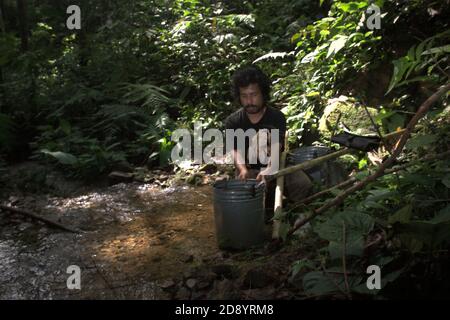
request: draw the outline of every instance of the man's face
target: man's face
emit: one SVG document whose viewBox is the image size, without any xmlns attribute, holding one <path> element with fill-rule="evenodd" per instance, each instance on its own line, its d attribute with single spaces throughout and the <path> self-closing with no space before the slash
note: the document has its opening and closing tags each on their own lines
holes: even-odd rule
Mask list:
<svg viewBox="0 0 450 320">
<path fill-rule="evenodd" d="M 246 87 L 240 87 L 240 102 L 243 107 L 248 114 L 256 114 L 263 110 L 264 106 L 264 99 L 261 91 L 258 84 L 251 84 Z"/>
</svg>

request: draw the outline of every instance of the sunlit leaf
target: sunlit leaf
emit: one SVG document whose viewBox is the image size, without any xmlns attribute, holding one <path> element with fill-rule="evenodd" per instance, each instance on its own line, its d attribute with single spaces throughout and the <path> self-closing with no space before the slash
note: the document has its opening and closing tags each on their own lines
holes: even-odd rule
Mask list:
<svg viewBox="0 0 450 320">
<path fill-rule="evenodd" d="M 42 149 L 41 152 L 43 153 L 51 156 L 58 160 L 61 164 L 72 165 L 76 164 L 78 161 L 78 159 L 74 156 L 72 154 L 59 151 L 54 152 L 50 152 L 50 151 L 46 149 Z"/>
</svg>

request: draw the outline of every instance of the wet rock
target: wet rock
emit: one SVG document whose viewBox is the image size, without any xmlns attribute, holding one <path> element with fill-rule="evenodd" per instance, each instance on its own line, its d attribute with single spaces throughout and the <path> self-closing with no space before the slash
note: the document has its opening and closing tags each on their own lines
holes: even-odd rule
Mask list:
<svg viewBox="0 0 450 320">
<path fill-rule="evenodd" d="M 223 278 L 232 279 L 237 277 L 238 271 L 236 267 L 232 265 L 228 264 L 218 264 L 211 267 L 211 271 L 216 274 L 216 277 L 220 279 L 221 278 Z"/>
<path fill-rule="evenodd" d="M 169 178 L 169 176 L 167 175 L 160 175 L 158 178 L 158 179 L 160 182 L 164 182 L 168 180 Z"/>
<path fill-rule="evenodd" d="M 153 262 L 159 262 L 163 259 L 159 256 L 155 256 L 157 257 L 154 257 L 150 260 Z"/>
<path fill-rule="evenodd" d="M 221 251 L 203 260 L 207 261 L 220 262 L 222 262 L 223 261 L 230 256 L 229 253 Z M 214 236 L 213 233 L 212 236 Z"/>
<path fill-rule="evenodd" d="M 243 299 L 256 300 L 266 300 L 273 299 L 275 291 L 275 289 L 271 287 L 272 288 L 258 289 L 251 289 L 242 291 L 242 297 Z"/>
<path fill-rule="evenodd" d="M 39 230 L 40 233 L 46 233 L 50 230 L 49 229 L 45 227 L 41 227 Z"/>
<path fill-rule="evenodd" d="M 176 283 L 171 279 L 167 279 L 165 280 L 164 280 L 159 283 L 159 287 L 164 290 L 169 290 L 175 287 Z"/>
<path fill-rule="evenodd" d="M 208 299 L 219 300 L 227 300 L 238 299 L 239 295 L 235 289 L 231 281 L 227 279 L 223 279 L 225 280 L 217 280 L 214 282 L 213 289 L 208 293 L 207 298 Z"/>
<path fill-rule="evenodd" d="M 185 280 L 191 278 L 193 275 L 191 271 L 184 271 L 183 273 L 183 277 Z"/>
<path fill-rule="evenodd" d="M 208 283 L 209 284 L 211 284 L 217 277 L 216 273 L 215 273 L 211 271 L 205 271 L 207 272 L 202 272 L 201 276 L 201 280 Z"/>
<path fill-rule="evenodd" d="M 131 173 L 122 172 L 118 171 L 112 171 L 108 176 L 108 181 L 110 184 L 127 183 L 132 181 L 134 177 L 135 176 Z"/>
<path fill-rule="evenodd" d="M 200 290 L 204 290 L 211 286 L 211 281 L 203 280 L 201 281 L 199 281 L 197 285 L 197 289 Z"/>
<path fill-rule="evenodd" d="M 185 181 L 189 184 L 195 185 L 197 186 L 202 184 L 204 175 L 203 173 L 195 173 L 187 177 Z"/>
<path fill-rule="evenodd" d="M 33 224 L 26 222 L 21 224 L 20 224 L 18 228 L 21 231 L 23 231 L 31 227 L 32 225 L 33 227 Z"/>
<path fill-rule="evenodd" d="M 185 263 L 189 263 L 193 262 L 194 258 L 194 256 L 192 255 L 187 255 L 183 257 L 182 256 L 182 261 Z"/>
<path fill-rule="evenodd" d="M 190 299 L 190 293 L 188 289 L 184 287 L 181 287 L 177 292 L 175 296 L 175 299 L 180 300 L 185 300 Z"/>
<path fill-rule="evenodd" d="M 15 196 L 10 196 L 8 200 L 9 201 L 9 205 L 12 206 L 16 205 L 19 201 L 19 198 Z"/>
<path fill-rule="evenodd" d="M 284 299 L 288 299 L 292 296 L 291 295 L 288 291 L 283 290 L 283 291 L 278 292 L 275 297 L 275 299 L 281 300 Z"/>
<path fill-rule="evenodd" d="M 169 239 L 170 237 L 169 235 L 163 234 L 159 236 L 158 235 L 158 239 L 161 241 L 164 241 Z"/>
<path fill-rule="evenodd" d="M 193 290 L 196 286 L 198 282 L 196 279 L 191 278 L 186 281 L 186 285 L 189 289 Z"/>
<path fill-rule="evenodd" d="M 206 294 L 203 292 L 198 291 L 194 291 L 192 294 L 191 299 L 194 300 L 199 300 L 204 299 L 206 298 Z"/>
<path fill-rule="evenodd" d="M 212 163 L 202 165 L 199 169 L 199 171 L 211 174 L 212 173 L 216 172 L 217 168 L 217 166 L 216 165 Z"/>
<path fill-rule="evenodd" d="M 270 285 L 274 283 L 276 279 L 266 270 L 260 267 L 252 269 L 250 269 L 246 274 L 244 278 L 243 285 L 246 288 L 262 288 Z"/>
</svg>

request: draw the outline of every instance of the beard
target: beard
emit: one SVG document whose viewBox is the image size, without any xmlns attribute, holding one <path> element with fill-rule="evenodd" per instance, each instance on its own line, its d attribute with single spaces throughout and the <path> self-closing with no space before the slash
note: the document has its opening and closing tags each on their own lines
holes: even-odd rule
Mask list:
<svg viewBox="0 0 450 320">
<path fill-rule="evenodd" d="M 249 114 L 256 114 L 260 112 L 264 109 L 264 108 L 263 104 L 262 106 L 250 105 L 246 105 L 248 106 L 244 106 L 244 110 Z"/>
</svg>

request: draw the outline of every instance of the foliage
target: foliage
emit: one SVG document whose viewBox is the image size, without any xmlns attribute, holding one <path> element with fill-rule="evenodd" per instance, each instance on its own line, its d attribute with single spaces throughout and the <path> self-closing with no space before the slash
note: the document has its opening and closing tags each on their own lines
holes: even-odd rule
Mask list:
<svg viewBox="0 0 450 320">
<path fill-rule="evenodd" d="M 373 1 L 273 0 L 254 1 L 158 0 L 119 2 L 85 0 L 79 1 L 83 14 L 82 30 L 72 31 L 64 27 L 65 10 L 71 1 L 28 1 L 28 12 L 18 12 L 14 1 L 4 1 L 0 25 L 0 172 L 10 164 L 31 158 L 53 164 L 71 176 L 94 179 L 115 169 L 128 170 L 135 166 L 170 166 L 171 134 L 178 127 L 190 127 L 194 121 L 201 120 L 205 128 L 221 126 L 223 118 L 238 107 L 231 99 L 229 84 L 231 74 L 242 65 L 257 64 L 273 79 L 272 104 L 286 113 L 292 147 L 317 141 L 328 143 L 331 129 L 339 124 L 334 113 L 332 122 L 321 121 L 326 130 L 319 130 L 319 121 L 337 99 L 348 96 L 348 116 L 360 127 L 351 129 L 360 133 L 369 122 L 358 106 L 367 106 L 383 135 L 403 126 L 424 100 L 449 79 L 449 9 L 445 2 L 418 0 Z M 293 279 L 308 270 L 301 283 L 307 294 L 370 295 L 395 296 L 394 285 L 406 287 L 417 293 L 429 283 L 440 290 L 422 290 L 436 295 L 445 290 L 440 251 L 448 251 L 449 228 L 448 190 L 450 183 L 448 162 L 436 160 L 382 178 L 349 197 L 342 206 L 313 222 L 312 228 L 323 247 L 318 248 L 316 256 L 293 263 Z M 405 162 L 447 150 L 450 137 L 447 94 L 421 121 L 399 160 Z M 382 269 L 382 290 L 368 291 L 365 286 L 366 266 L 377 263 Z M 285 239 L 289 226 L 299 214 L 304 215 L 323 203 L 327 198 L 316 201 L 299 212 L 282 213 L 282 234 Z M 347 156 L 349 168 L 362 170 L 357 177 L 366 176 L 374 169 L 366 156 Z M 382 10 L 381 29 L 370 30 L 366 24 L 369 14 L 366 10 L 372 2 Z M 347 263 L 348 281 L 343 278 L 343 256 Z M 29 48 L 22 47 L 25 39 Z"/>
<path fill-rule="evenodd" d="M 442 81 L 442 77 L 446 78 L 450 77 L 448 73 L 439 66 L 442 65 L 448 65 L 450 49 L 450 29 L 441 33 L 426 39 L 417 45 L 412 46 L 409 50 L 407 55 L 393 62 L 394 68 L 392 79 L 387 92 L 389 93 L 393 88 L 419 81 L 430 81 L 439 83 Z M 418 75 L 422 71 L 426 71 L 426 75 Z M 413 78 L 409 77 L 415 74 Z M 437 43 L 442 42 L 442 45 Z"/>
</svg>

